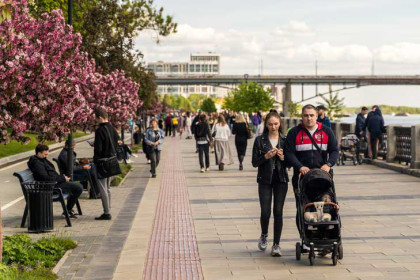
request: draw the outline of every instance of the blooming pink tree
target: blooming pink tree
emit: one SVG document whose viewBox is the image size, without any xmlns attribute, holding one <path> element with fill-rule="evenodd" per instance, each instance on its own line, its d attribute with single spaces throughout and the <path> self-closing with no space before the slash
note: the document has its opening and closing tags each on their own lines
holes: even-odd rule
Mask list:
<svg viewBox="0 0 420 280">
<path fill-rule="evenodd" d="M 93 109 L 100 107 L 104 109 L 108 112 L 110 122 L 115 126 L 119 128 L 123 127 L 127 128 L 127 122 L 130 118 L 134 118 L 138 109 L 142 103 L 139 99 L 138 95 L 139 85 L 130 78 L 126 77 L 124 71 L 113 71 L 112 73 L 105 75 L 94 73 L 90 75 L 86 87 L 88 105 Z"/>
<path fill-rule="evenodd" d="M 81 39 L 80 34 L 73 34 L 70 26 L 66 25 L 61 11 L 57 10 L 44 14 L 38 19 L 30 18 L 25 0 L 19 1 L 14 0 L 11 20 L 6 20 L 0 23 L 0 127 L 1 131 L 0 142 L 7 142 L 11 139 L 24 141 L 23 132 L 29 130 L 37 133 L 40 139 L 60 140 L 69 133 L 71 128 L 85 123 L 91 112 L 81 89 L 89 74 L 95 70 L 93 62 L 88 59 L 87 54 L 80 51 Z"/>
</svg>

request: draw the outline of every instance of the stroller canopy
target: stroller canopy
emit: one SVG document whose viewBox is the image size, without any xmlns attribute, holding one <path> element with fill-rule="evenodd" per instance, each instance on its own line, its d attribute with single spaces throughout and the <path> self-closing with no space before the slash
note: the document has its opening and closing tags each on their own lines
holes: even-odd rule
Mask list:
<svg viewBox="0 0 420 280">
<path fill-rule="evenodd" d="M 330 174 L 320 169 L 312 169 L 306 174 L 305 174 L 301 181 L 301 191 L 306 197 L 309 201 L 319 201 L 321 196 L 326 193 L 328 193 L 332 196 L 332 200 L 335 201 L 334 184 L 333 180 Z"/>
</svg>

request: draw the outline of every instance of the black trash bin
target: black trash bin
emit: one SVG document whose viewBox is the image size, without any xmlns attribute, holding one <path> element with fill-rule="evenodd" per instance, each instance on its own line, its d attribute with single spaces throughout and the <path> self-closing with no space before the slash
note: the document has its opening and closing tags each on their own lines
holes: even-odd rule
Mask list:
<svg viewBox="0 0 420 280">
<path fill-rule="evenodd" d="M 53 199 L 52 197 L 53 189 L 57 182 L 28 182 L 23 184 L 26 190 L 27 196 L 27 202 L 29 214 L 29 221 L 28 232 L 33 233 L 37 233 L 42 232 L 49 231 L 53 230 Z"/>
</svg>

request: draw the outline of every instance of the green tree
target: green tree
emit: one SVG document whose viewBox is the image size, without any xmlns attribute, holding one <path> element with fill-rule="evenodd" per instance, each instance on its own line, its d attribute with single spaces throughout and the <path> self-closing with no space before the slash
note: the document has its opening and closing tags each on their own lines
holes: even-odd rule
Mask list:
<svg viewBox="0 0 420 280">
<path fill-rule="evenodd" d="M 152 105 L 157 100 L 156 85 L 154 81 L 155 75 L 147 71 L 142 65 L 143 55 L 140 50 L 135 49 L 134 39 L 144 30 L 152 30 L 156 32 L 156 41 L 159 42 L 159 36 L 167 36 L 177 31 L 177 24 L 173 22 L 172 17 L 163 15 L 163 8 L 156 8 L 153 0 L 91 0 L 87 1 L 73 0 L 73 22 L 74 30 L 82 35 L 82 50 L 88 52 L 95 61 L 99 69 L 106 74 L 118 69 L 123 70 L 135 81 L 140 84 L 139 95 L 140 99 L 144 101 L 144 109 L 150 109 Z M 32 15 L 37 16 L 55 9 L 61 9 L 67 18 L 67 0 L 33 0 L 34 4 L 31 9 Z"/>
<path fill-rule="evenodd" d="M 330 83 L 328 97 L 320 96 L 322 98 L 325 103 L 321 102 L 316 102 L 320 105 L 324 105 L 327 108 L 328 112 L 327 114 L 330 119 L 334 121 L 335 116 L 337 115 L 343 110 L 344 106 L 344 98 L 339 98 L 339 92 L 333 93 L 332 88 Z"/>
<path fill-rule="evenodd" d="M 270 90 L 265 89 L 263 85 L 260 85 L 254 82 L 243 83 L 237 87 L 237 88 L 232 90 L 232 100 L 228 100 L 228 104 L 232 110 L 239 112 L 239 111 L 246 112 L 254 112 L 262 110 L 263 111 L 267 111 L 273 107 L 275 100 L 272 98 Z M 229 104 L 230 101 L 233 104 Z M 226 101 L 225 104 L 226 107 Z"/>
<path fill-rule="evenodd" d="M 215 102 L 210 98 L 205 98 L 202 103 L 201 110 L 208 113 L 216 112 L 217 110 L 215 104 Z"/>
<path fill-rule="evenodd" d="M 288 110 L 290 114 L 290 117 L 300 117 L 301 113 L 300 111 L 301 107 L 297 102 L 290 101 L 288 105 Z"/>
<path fill-rule="evenodd" d="M 231 92 L 229 92 L 227 96 L 224 98 L 222 108 L 227 110 L 236 111 L 237 111 L 235 106 L 233 93 Z"/>
<path fill-rule="evenodd" d="M 192 106 L 192 110 L 196 111 L 197 109 L 201 108 L 201 105 L 203 101 L 206 97 L 205 95 L 201 94 L 191 94 L 188 96 L 188 100 L 190 101 Z"/>
</svg>

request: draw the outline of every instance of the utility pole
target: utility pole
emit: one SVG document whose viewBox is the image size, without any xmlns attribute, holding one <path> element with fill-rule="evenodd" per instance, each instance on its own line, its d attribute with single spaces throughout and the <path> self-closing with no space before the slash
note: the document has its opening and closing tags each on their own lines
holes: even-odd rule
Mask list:
<svg viewBox="0 0 420 280">
<path fill-rule="evenodd" d="M 70 180 L 73 180 L 73 147 L 72 142 L 73 144 L 72 129 L 70 124 L 70 131 L 68 137 L 68 141 L 67 139 L 68 144 L 67 169 L 67 176 L 70 177 Z M 68 0 L 68 24 L 71 25 L 73 24 L 72 16 L 73 10 L 73 2 L 72 0 Z"/>
</svg>

